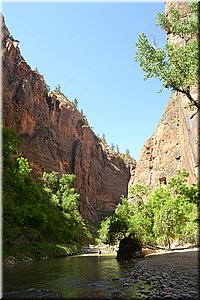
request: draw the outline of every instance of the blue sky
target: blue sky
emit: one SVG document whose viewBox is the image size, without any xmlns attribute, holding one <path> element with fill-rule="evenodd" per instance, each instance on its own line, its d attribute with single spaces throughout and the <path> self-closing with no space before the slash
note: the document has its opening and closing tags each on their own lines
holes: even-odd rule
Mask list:
<svg viewBox="0 0 200 300">
<path fill-rule="evenodd" d="M 151 2 L 146 2 L 63 2 L 3 2 L 2 9 L 10 34 L 21 42 L 19 44 L 22 55 L 32 69 L 38 68 L 39 72 L 43 75 L 47 84 L 53 89 L 56 85 L 60 84 L 62 92 L 71 100 L 77 97 L 79 110 L 82 109 L 95 133 L 101 136 L 104 134 L 109 145 L 118 145 L 120 152 L 125 152 L 127 148 L 136 160 L 139 158 L 141 149 L 146 140 L 152 135 L 164 111 L 165 106 L 169 100 L 170 91 L 166 90 L 162 93 L 158 93 L 162 83 L 155 79 L 143 80 L 144 75 L 138 63 L 134 61 L 135 44 L 141 31 L 146 33 L 151 41 L 155 36 L 158 43 L 165 43 L 165 34 L 155 24 L 155 15 L 159 12 L 164 12 L 164 1 L 158 2 Z"/>
</svg>

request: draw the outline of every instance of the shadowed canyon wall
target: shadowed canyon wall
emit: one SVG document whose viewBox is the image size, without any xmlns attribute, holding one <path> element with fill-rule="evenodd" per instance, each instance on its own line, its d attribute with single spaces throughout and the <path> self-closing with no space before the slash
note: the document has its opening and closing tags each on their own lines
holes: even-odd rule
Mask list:
<svg viewBox="0 0 200 300">
<path fill-rule="evenodd" d="M 2 60 L 3 74 L 2 80 L 3 124 L 5 127 L 15 128 L 19 135 L 22 142 L 21 155 L 27 157 L 33 170 L 33 174 L 36 178 L 44 171 L 56 171 L 62 173 L 72 173 L 76 175 L 76 188 L 81 197 L 80 211 L 84 218 L 94 223 L 113 212 L 120 199 L 121 195 L 127 196 L 128 184 L 130 177 L 130 168 L 116 152 L 112 151 L 105 151 L 102 146 L 99 139 L 90 128 L 86 119 L 77 109 L 74 103 L 70 101 L 61 93 L 53 92 L 49 92 L 43 77 L 39 74 L 37 70 L 33 71 L 20 54 L 19 42 L 11 37 L 3 18 L 2 25 L 2 48 L 3 56 Z"/>
</svg>

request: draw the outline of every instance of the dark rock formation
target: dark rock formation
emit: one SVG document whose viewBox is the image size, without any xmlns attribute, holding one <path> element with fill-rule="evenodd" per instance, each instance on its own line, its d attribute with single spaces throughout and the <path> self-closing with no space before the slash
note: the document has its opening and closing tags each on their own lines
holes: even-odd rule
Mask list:
<svg viewBox="0 0 200 300">
<path fill-rule="evenodd" d="M 11 37 L 3 19 L 2 26 L 2 45 L 3 57 L 2 61 L 3 73 L 2 79 L 3 105 L 3 124 L 4 126 L 16 129 L 22 142 L 21 155 L 27 157 L 33 170 L 33 174 L 36 178 L 44 171 L 56 171 L 60 173 L 72 173 L 76 175 L 76 188 L 81 197 L 80 211 L 84 218 L 94 223 L 113 212 L 120 199 L 121 195 L 127 196 L 128 183 L 130 176 L 130 169 L 116 152 L 111 151 L 104 151 L 101 143 L 99 139 L 90 128 L 86 119 L 77 109 L 74 103 L 68 100 L 62 93 L 56 92 L 49 92 L 43 77 L 39 74 L 37 70 L 33 71 L 22 57 L 18 45 L 20 43 Z"/>
<path fill-rule="evenodd" d="M 141 245 L 139 240 L 135 238 L 132 238 L 128 237 L 130 238 L 125 238 L 121 240 L 119 246 L 119 250 L 117 251 L 117 255 L 116 259 L 119 261 L 122 261 L 131 259 L 140 258 L 144 256 L 144 255 L 142 252 L 142 250 Z"/>
</svg>

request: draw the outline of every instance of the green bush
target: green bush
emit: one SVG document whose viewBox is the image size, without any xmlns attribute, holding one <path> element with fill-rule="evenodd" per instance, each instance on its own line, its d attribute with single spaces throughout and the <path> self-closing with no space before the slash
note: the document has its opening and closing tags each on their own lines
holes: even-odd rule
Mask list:
<svg viewBox="0 0 200 300">
<path fill-rule="evenodd" d="M 67 244 L 83 244 L 92 237 L 79 212 L 79 196 L 76 192 L 73 185 L 76 176 L 69 174 L 65 174 L 60 177 L 55 172 L 43 174 L 44 183 L 39 184 L 35 183 L 31 176 L 31 169 L 26 158 L 22 157 L 16 158 L 15 152 L 20 144 L 17 135 L 12 129 L 7 128 L 3 128 L 3 231 L 4 249 L 11 251 L 12 247 L 14 252 L 18 251 L 21 247 L 31 252 L 37 251 L 32 246 L 30 242 L 35 242 Z M 56 248 L 56 251 L 61 251 L 67 252 L 66 248 Z M 37 246 L 38 253 L 44 249 Z"/>
<path fill-rule="evenodd" d="M 159 245 L 171 248 L 172 242 L 178 239 L 180 243 L 184 243 L 188 242 L 196 244 L 198 240 L 198 216 L 197 197 L 199 194 L 198 186 L 189 186 L 187 183 L 188 172 L 185 170 L 177 170 L 177 174 L 176 177 L 170 179 L 168 184 L 159 186 L 152 191 L 148 191 L 146 187 L 138 184 L 130 189 L 133 202 L 129 202 L 123 198 L 121 202 L 117 207 L 113 215 L 101 222 L 99 230 L 99 237 L 103 242 L 116 243 L 124 237 L 136 237 L 141 241 L 143 245 L 148 245 L 155 246 Z"/>
</svg>

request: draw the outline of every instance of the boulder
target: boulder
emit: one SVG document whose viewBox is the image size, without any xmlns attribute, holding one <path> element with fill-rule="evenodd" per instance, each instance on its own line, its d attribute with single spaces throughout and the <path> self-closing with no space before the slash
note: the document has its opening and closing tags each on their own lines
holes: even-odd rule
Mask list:
<svg viewBox="0 0 200 300">
<path fill-rule="evenodd" d="M 140 258 L 144 256 L 143 252 L 142 254 L 142 249 L 141 244 L 139 239 L 128 237 L 121 240 L 119 246 L 119 250 L 117 251 L 117 255 L 116 259 L 119 261 L 127 260 L 131 259 Z"/>
</svg>

